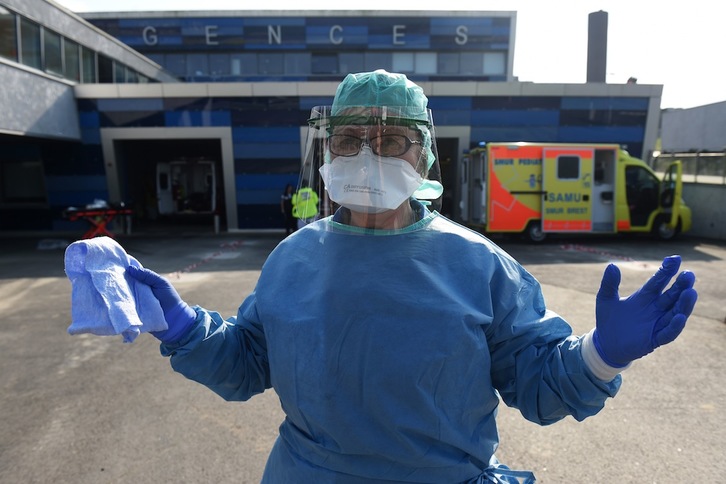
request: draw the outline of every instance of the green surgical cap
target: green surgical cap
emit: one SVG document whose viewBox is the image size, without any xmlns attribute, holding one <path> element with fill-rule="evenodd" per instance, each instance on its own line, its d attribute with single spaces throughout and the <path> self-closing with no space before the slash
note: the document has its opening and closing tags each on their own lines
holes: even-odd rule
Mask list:
<svg viewBox="0 0 726 484">
<path fill-rule="evenodd" d="M 411 81 L 404 74 L 391 73 L 380 69 L 372 72 L 348 74 L 338 87 L 335 96 L 332 107 L 332 115 L 342 114 L 347 109 L 353 107 L 387 107 L 391 116 L 415 120 L 428 125 L 430 121 L 427 109 L 428 98 L 424 95 L 422 88 Z"/>
</svg>

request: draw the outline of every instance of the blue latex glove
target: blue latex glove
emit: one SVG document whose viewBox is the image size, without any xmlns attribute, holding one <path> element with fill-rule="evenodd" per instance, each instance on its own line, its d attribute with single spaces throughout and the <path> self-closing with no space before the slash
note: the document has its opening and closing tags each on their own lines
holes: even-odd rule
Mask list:
<svg viewBox="0 0 726 484">
<path fill-rule="evenodd" d="M 149 286 L 161 307 L 169 329 L 150 333 L 164 343 L 173 343 L 179 341 L 188 331 L 196 320 L 196 312 L 185 302 L 181 298 L 175 289 L 168 280 L 151 270 L 130 266 L 126 270 L 127 274 L 138 281 Z"/>
<path fill-rule="evenodd" d="M 651 353 L 655 348 L 673 341 L 681 333 L 697 299 L 697 293 L 693 287 L 696 275 L 689 271 L 684 271 L 679 274 L 674 283 L 667 291 L 662 292 L 680 268 L 681 258 L 677 254 L 664 259 L 662 266 L 640 289 L 627 298 L 620 298 L 618 292 L 621 276 L 619 269 L 612 263 L 606 268 L 596 300 L 596 328 L 593 335 L 593 343 L 598 353 L 605 363 L 616 368 L 627 366 L 632 361 Z"/>
</svg>

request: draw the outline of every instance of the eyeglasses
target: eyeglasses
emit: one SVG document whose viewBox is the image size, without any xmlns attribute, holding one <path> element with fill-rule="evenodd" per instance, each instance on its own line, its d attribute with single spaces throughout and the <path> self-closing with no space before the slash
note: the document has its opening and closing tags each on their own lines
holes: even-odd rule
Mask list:
<svg viewBox="0 0 726 484">
<path fill-rule="evenodd" d="M 354 136 L 339 134 L 329 136 L 328 141 L 330 151 L 333 155 L 347 157 L 358 155 L 364 143 L 368 145 L 376 156 L 395 157 L 405 154 L 414 144 L 422 145 L 421 141 L 415 141 L 402 134 L 386 134 L 374 137 L 367 140 Z"/>
</svg>

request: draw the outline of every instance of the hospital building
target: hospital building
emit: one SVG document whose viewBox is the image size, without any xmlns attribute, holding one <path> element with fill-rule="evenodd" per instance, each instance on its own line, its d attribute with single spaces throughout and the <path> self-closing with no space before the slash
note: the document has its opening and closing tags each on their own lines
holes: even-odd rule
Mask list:
<svg viewBox="0 0 726 484">
<path fill-rule="evenodd" d="M 514 11 L 232 11 L 134 12 L 76 14 L 48 0 L 0 0 L 0 231 L 84 232 L 84 220 L 70 220 L 68 208 L 108 204 L 131 209 L 135 229 L 197 216 L 219 231 L 283 229 L 279 198 L 287 182 L 297 185 L 311 107 L 331 104 L 336 87 L 347 73 L 381 69 L 404 73 L 424 89 L 433 112 L 443 183 L 449 200 L 447 216 L 457 217 L 462 154 L 480 143 L 498 141 L 597 142 L 622 144 L 634 156 L 647 159 L 656 145 L 662 86 L 605 82 L 604 66 L 606 34 L 598 33 L 598 17 L 582 18 L 591 25 L 587 38 L 572 40 L 588 44 L 587 82 L 579 84 L 540 84 L 520 81 L 513 76 L 517 17 Z"/>
</svg>

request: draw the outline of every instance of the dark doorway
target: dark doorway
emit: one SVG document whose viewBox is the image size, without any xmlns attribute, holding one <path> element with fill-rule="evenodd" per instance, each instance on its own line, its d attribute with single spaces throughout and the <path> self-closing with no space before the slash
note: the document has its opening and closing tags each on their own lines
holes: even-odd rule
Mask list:
<svg viewBox="0 0 726 484">
<path fill-rule="evenodd" d="M 448 218 L 452 218 L 455 205 L 457 185 L 456 161 L 458 158 L 459 142 L 458 138 L 437 138 L 437 148 L 441 173 L 441 182 L 444 188 L 442 197 L 440 213 Z"/>
<path fill-rule="evenodd" d="M 124 140 L 115 142 L 115 149 L 122 200 L 134 210 L 133 231 L 163 231 L 173 229 L 177 230 L 210 231 L 215 229 L 215 216 L 210 210 L 201 211 L 190 209 L 171 214 L 160 214 L 157 178 L 157 165 L 178 162 L 198 163 L 196 162 L 214 163 L 216 176 L 216 208 L 217 222 L 222 224 L 226 221 L 223 190 L 221 142 L 217 139 L 175 139 L 171 140 Z"/>
</svg>

